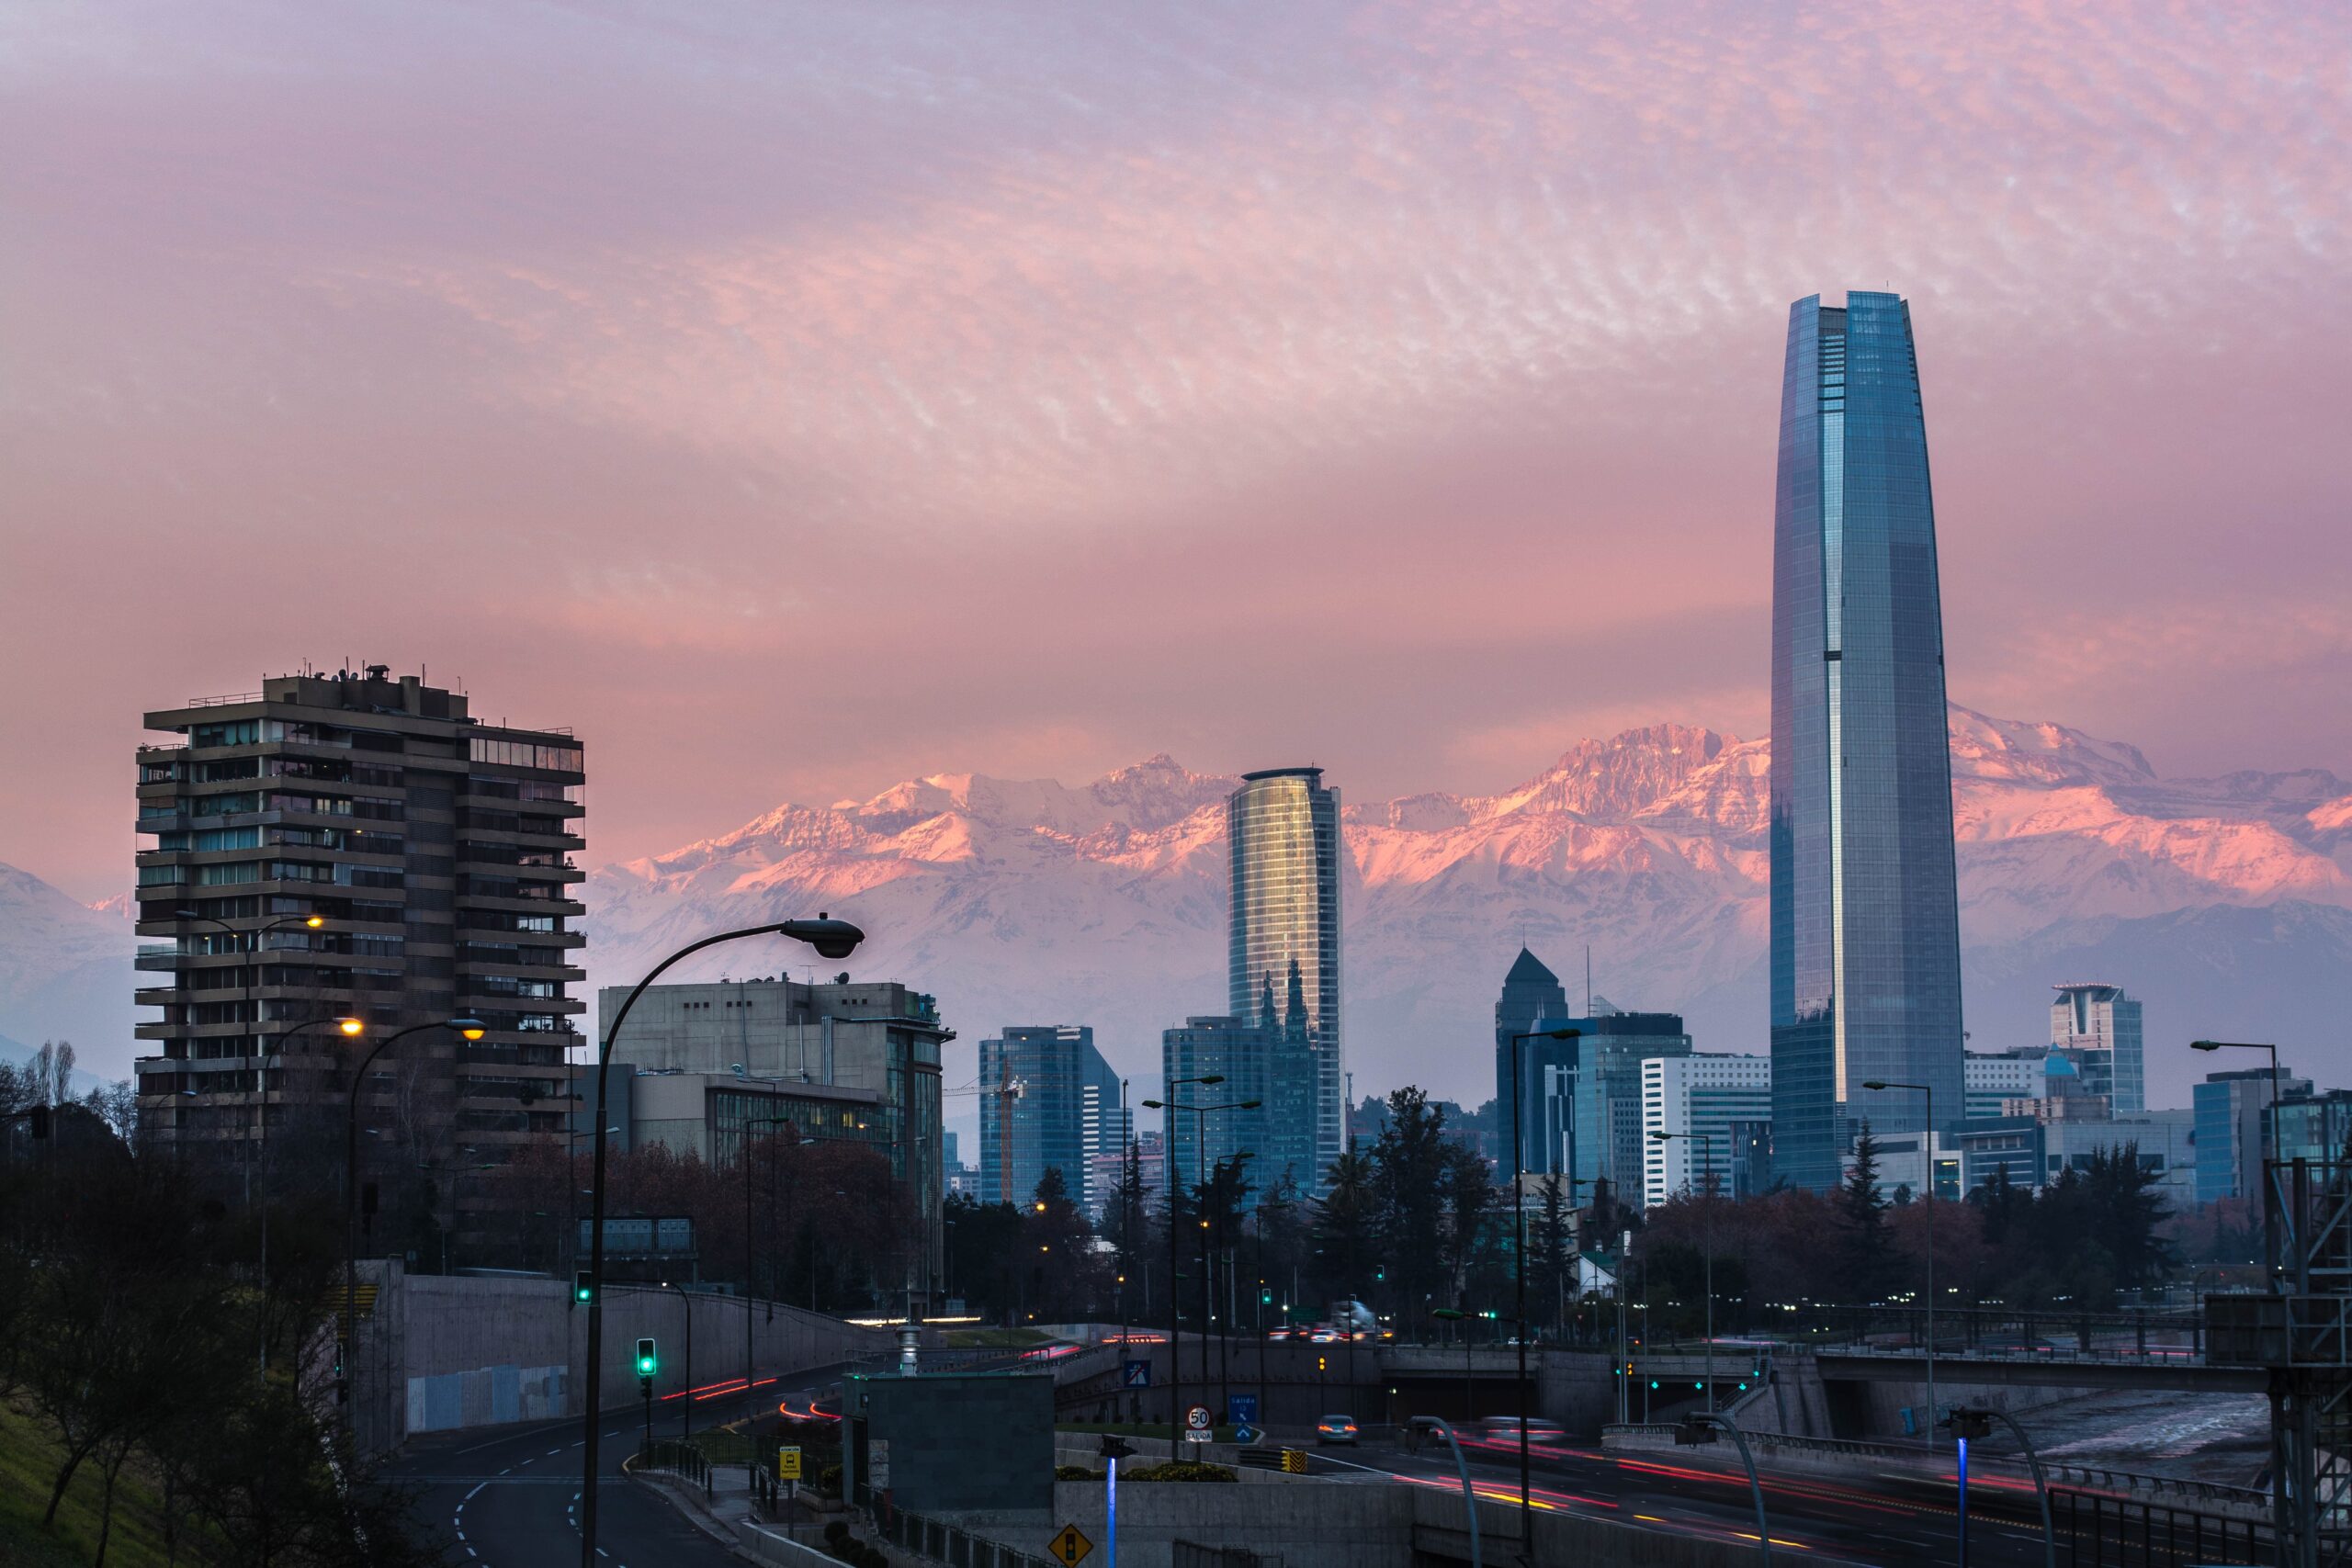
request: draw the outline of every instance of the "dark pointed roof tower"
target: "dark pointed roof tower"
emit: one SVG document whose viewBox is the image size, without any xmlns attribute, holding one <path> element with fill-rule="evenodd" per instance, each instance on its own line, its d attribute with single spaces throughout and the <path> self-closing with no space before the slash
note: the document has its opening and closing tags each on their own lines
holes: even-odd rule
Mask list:
<svg viewBox="0 0 2352 1568">
<path fill-rule="evenodd" d="M 1570 1016 L 1565 991 L 1556 976 L 1523 945 L 1508 972 L 1495 1011 L 1497 1127 L 1507 1157 L 1512 1117 L 1518 1114 L 1519 1092 L 1512 1077 L 1512 1036 L 1532 1029 L 1539 1020 L 1565 1021 Z M 1541 1082 L 1538 1057 L 1547 1042 L 1527 1042 L 1519 1052 L 1520 1080 Z"/>
</svg>

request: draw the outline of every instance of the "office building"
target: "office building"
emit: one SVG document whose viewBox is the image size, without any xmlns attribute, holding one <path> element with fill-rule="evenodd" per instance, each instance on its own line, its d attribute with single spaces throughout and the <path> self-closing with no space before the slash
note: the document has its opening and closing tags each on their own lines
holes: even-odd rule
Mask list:
<svg viewBox="0 0 2352 1568">
<path fill-rule="evenodd" d="M 568 731 L 487 724 L 470 715 L 469 696 L 372 665 L 360 671 L 266 677 L 259 691 L 145 714 L 145 728 L 181 739 L 138 748 L 137 889 L 140 971 L 156 978 L 135 999 L 162 1012 L 135 1028 L 157 1053 L 135 1063 L 143 1127 L 155 1137 L 193 1148 L 242 1149 L 259 1140 L 323 1139 L 338 1154 L 351 1074 L 373 1043 L 399 1030 L 469 1015 L 484 1028 L 477 1042 L 435 1028 L 410 1036 L 375 1064 L 358 1106 L 378 1134 L 361 1143 L 362 1177 L 415 1185 L 415 1174 L 502 1162 L 530 1140 L 561 1136 L 577 969 L 582 749 Z M 435 1224 L 457 1234 L 460 1261 L 480 1234 L 470 1184 L 462 1212 L 436 1203 Z M 366 1025 L 356 1040 L 321 1023 L 345 1015 Z"/>
<path fill-rule="evenodd" d="M 2096 1155 L 2132 1145 L 2143 1166 L 2157 1177 L 2155 1189 L 2174 1211 L 2188 1208 L 2196 1202 L 2198 1157 L 2192 1115 L 2186 1111 L 2157 1111 L 2120 1120 L 2024 1114 L 1966 1121 L 1939 1134 L 1938 1148 L 1958 1153 L 1965 1191 L 1983 1186 L 1996 1167 L 2005 1169 L 2011 1185 L 2035 1190 L 2057 1179 L 2066 1168 L 2086 1172 Z"/>
<path fill-rule="evenodd" d="M 652 986 L 640 994 L 613 1047 L 614 1069 L 634 1075 L 628 1136 L 633 1145 L 658 1143 L 721 1167 L 734 1167 L 750 1137 L 766 1135 L 781 1118 L 801 1136 L 862 1143 L 884 1158 L 924 1221 L 926 1269 L 919 1269 L 914 1287 L 926 1292 L 939 1279 L 944 1151 L 941 1116 L 940 1055 L 955 1032 L 942 1023 L 934 998 L 888 981 L 801 983 L 779 977 Z M 601 1021 L 611 1021 L 629 988 L 605 987 L 597 996 Z"/>
<path fill-rule="evenodd" d="M 1792 1184 L 1823 1190 L 1836 1183 L 1851 1121 L 1866 1117 L 1881 1133 L 1916 1130 L 1926 1119 L 1920 1094 L 1864 1090 L 1871 1079 L 1930 1085 L 1941 1114 L 1955 1119 L 1964 1104 L 1954 840 L 1936 539 L 1920 389 L 1908 305 L 1896 295 L 1853 291 L 1841 309 L 1810 297 L 1792 305 L 1783 381 L 1776 495 L 1770 806 L 1770 971 L 1776 1160 Z"/>
<path fill-rule="evenodd" d="M 1496 1116 L 1502 1141 L 1501 1160 L 1510 1161 L 1513 1118 L 1526 1106 L 1527 1113 L 1520 1123 L 1521 1159 L 1527 1171 L 1556 1172 L 1564 1169 L 1562 1142 L 1547 1134 L 1540 1110 L 1544 1096 L 1540 1086 L 1573 1067 L 1577 1042 L 1535 1038 L 1518 1041 L 1518 1080 L 1513 1080 L 1513 1039 L 1539 1028 L 1566 1027 L 1569 1010 L 1564 988 L 1554 973 L 1523 946 L 1507 974 L 1495 1010 Z"/>
<path fill-rule="evenodd" d="M 2052 1006 L 2052 1047 L 2070 1053 L 2086 1078 L 2091 1078 L 2093 1062 L 2119 1116 L 2135 1115 L 2145 1110 L 2142 1004 L 2116 986 L 2103 983 L 2075 983 L 2054 986 L 2058 994 Z"/>
<path fill-rule="evenodd" d="M 1150 1130 L 1136 1134 L 1132 1141 L 1146 1213 L 1158 1213 L 1165 1181 L 1165 1147 L 1161 1133 Z M 1127 1150 L 1111 1148 L 1094 1156 L 1091 1163 L 1089 1190 L 1101 1195 L 1092 1216 L 1099 1229 L 1102 1226 L 1124 1177 Z"/>
<path fill-rule="evenodd" d="M 2043 1098 L 2047 1091 L 2045 1063 L 2050 1052 L 2033 1046 L 1999 1054 L 1970 1052 L 1963 1059 L 1964 1118 L 2001 1116 L 2006 1101 Z"/>
<path fill-rule="evenodd" d="M 1314 1113 L 1319 1093 L 1318 1059 L 1308 1043 L 1303 1016 L 1294 1028 L 1261 1021 L 1202 1015 L 1163 1032 L 1162 1102 L 1171 1106 L 1234 1106 L 1234 1110 L 1163 1111 L 1166 1146 L 1173 1179 L 1190 1188 L 1217 1164 L 1247 1151 L 1250 1208 L 1288 1178 L 1303 1194 L 1309 1190 L 1309 1163 L 1317 1157 Z M 1212 1076 L 1224 1081 L 1212 1085 L 1180 1082 Z"/>
<path fill-rule="evenodd" d="M 1593 1016 L 1565 1021 L 1579 1032 L 1572 1064 L 1548 1075 L 1535 1089 L 1542 1093 L 1541 1121 L 1547 1141 L 1561 1148 L 1564 1170 L 1577 1179 L 1579 1201 L 1589 1201 L 1595 1181 L 1606 1179 L 1618 1201 L 1639 1208 L 1647 1190 L 1644 1128 L 1644 1070 L 1648 1060 L 1690 1056 L 1692 1044 L 1679 1014 L 1619 1011 L 1596 998 Z"/>
<path fill-rule="evenodd" d="M 2305 1160 L 2317 1164 L 2352 1161 L 2352 1090 L 2338 1089 L 2281 1101 L 2275 1113 L 2276 1157 L 2281 1161 Z M 2314 1179 L 2314 1185 L 2325 1190 L 2329 1179 L 2324 1172 Z"/>
<path fill-rule="evenodd" d="M 1918 1130 L 1879 1137 L 1873 1130 L 1879 1189 L 1887 1197 L 1923 1195 L 1929 1185 L 1928 1163 L 1932 1156 L 1936 1190 L 1942 1200 L 1957 1201 L 1964 1196 L 1965 1161 L 1956 1132 Z M 1856 1162 L 1855 1152 L 1849 1148 L 1841 1158 L 1841 1176 L 1850 1176 Z"/>
<path fill-rule="evenodd" d="M 1772 1131 L 1768 1119 L 1738 1120 L 1731 1123 L 1733 1162 L 1729 1192 L 1734 1199 L 1758 1196 L 1772 1190 Z"/>
<path fill-rule="evenodd" d="M 1345 1150 L 1345 1057 L 1342 1045 L 1340 883 L 1342 855 L 1339 792 L 1323 785 L 1318 768 L 1289 768 L 1250 773 L 1228 801 L 1227 818 L 1231 875 L 1227 1017 L 1249 1021 L 1258 1014 L 1268 993 L 1303 997 L 1305 1031 L 1315 1070 L 1311 1153 L 1297 1175 L 1305 1190 L 1320 1194 L 1329 1165 Z"/>
<path fill-rule="evenodd" d="M 1696 1053 L 1679 1056 L 1646 1058 L 1641 1062 L 1644 1204 L 1659 1204 L 1678 1195 L 1713 1190 L 1726 1196 L 1731 1192 L 1741 1153 L 1736 1129 L 1770 1120 L 1771 1101 L 1771 1063 L 1766 1056 Z"/>
<path fill-rule="evenodd" d="M 1012 1201 L 1027 1201 L 1048 1168 L 1058 1170 L 1071 1201 L 1089 1210 L 1101 1200 L 1090 1188 L 1092 1158 L 1125 1143 L 1118 1079 L 1095 1046 L 1090 1026 L 1012 1026 L 978 1043 L 978 1078 L 981 1093 L 979 1180 L 983 1192 L 1010 1194 Z M 1017 1083 L 1018 1093 L 997 1092 Z"/>
<path fill-rule="evenodd" d="M 2196 1201 L 2204 1204 L 2226 1199 L 2243 1199 L 2259 1204 L 2263 1193 L 2262 1164 L 2269 1155 L 2270 1108 L 2274 1092 L 2282 1104 L 2310 1098 L 2313 1083 L 2282 1068 L 2275 1084 L 2268 1066 L 2216 1071 L 2191 1088 L 2197 1163 Z"/>
</svg>

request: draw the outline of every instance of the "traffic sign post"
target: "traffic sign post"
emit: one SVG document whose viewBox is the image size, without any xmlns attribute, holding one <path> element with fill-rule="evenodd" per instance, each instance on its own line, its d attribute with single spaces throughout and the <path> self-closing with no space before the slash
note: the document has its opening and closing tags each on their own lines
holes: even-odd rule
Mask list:
<svg viewBox="0 0 2352 1568">
<path fill-rule="evenodd" d="M 1259 1416 L 1259 1397 L 1255 1394 L 1237 1394 L 1230 1395 L 1227 1403 L 1232 1421 L 1238 1426 L 1256 1426 Z"/>
<path fill-rule="evenodd" d="M 802 1450 L 797 1446 L 784 1446 L 777 1450 L 777 1476 L 779 1480 L 797 1481 L 802 1478 Z"/>
<path fill-rule="evenodd" d="M 1184 1436 L 1187 1442 L 1204 1443 L 1212 1440 L 1212 1414 L 1205 1405 L 1193 1404 L 1186 1409 L 1184 1418 L 1185 1430 Z"/>
<path fill-rule="evenodd" d="M 1123 1388 L 1131 1389 L 1148 1389 L 1151 1385 L 1150 1374 L 1151 1367 L 1148 1359 L 1128 1359 L 1122 1361 Z"/>
<path fill-rule="evenodd" d="M 1048 1554 L 1053 1562 L 1069 1568 L 1082 1562 L 1093 1550 L 1091 1541 L 1074 1525 L 1066 1525 L 1049 1542 Z"/>
</svg>

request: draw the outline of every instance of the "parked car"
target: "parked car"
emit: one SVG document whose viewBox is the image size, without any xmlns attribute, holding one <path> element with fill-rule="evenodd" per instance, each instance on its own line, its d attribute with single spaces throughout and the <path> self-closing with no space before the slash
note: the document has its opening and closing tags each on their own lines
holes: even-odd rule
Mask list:
<svg viewBox="0 0 2352 1568">
<path fill-rule="evenodd" d="M 1358 1426 L 1353 1417 L 1343 1414 L 1323 1416 L 1318 1421 L 1317 1429 L 1318 1445 L 1336 1445 L 1359 1446 L 1360 1437 Z"/>
</svg>

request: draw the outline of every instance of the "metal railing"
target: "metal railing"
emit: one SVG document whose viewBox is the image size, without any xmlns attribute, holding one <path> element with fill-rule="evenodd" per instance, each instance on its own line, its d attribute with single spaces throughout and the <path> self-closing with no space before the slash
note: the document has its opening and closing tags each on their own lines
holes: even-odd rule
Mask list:
<svg viewBox="0 0 2352 1568">
<path fill-rule="evenodd" d="M 950 1568 L 1053 1568 L 1052 1560 L 1021 1551 L 971 1532 L 953 1524 L 900 1509 L 889 1509 L 877 1519 L 878 1533 L 891 1544 L 930 1562 L 945 1564 Z"/>
<path fill-rule="evenodd" d="M 707 1501 L 712 1495 L 712 1466 L 699 1449 L 691 1443 L 673 1439 L 658 1438 L 640 1443 L 637 1458 L 637 1469 L 669 1472 L 703 1490 Z"/>
<path fill-rule="evenodd" d="M 2069 1568 L 2185 1568 L 2190 1564 L 2258 1564 L 2275 1561 L 2277 1549 L 2269 1524 L 2055 1487 L 2051 1494 L 2052 1530 Z"/>
</svg>

